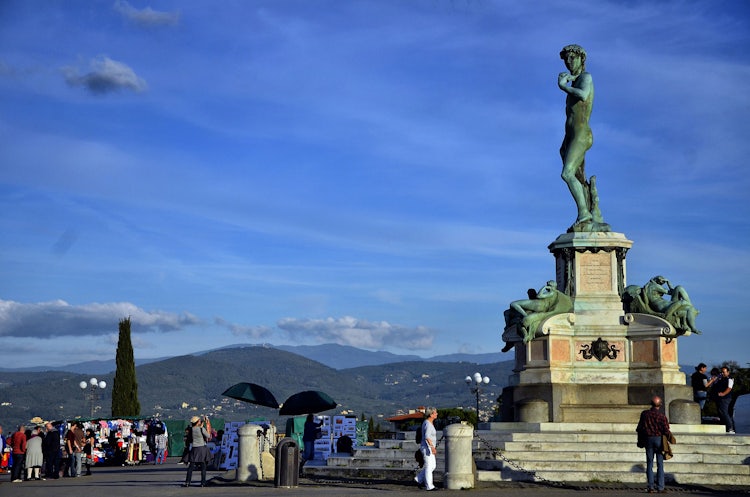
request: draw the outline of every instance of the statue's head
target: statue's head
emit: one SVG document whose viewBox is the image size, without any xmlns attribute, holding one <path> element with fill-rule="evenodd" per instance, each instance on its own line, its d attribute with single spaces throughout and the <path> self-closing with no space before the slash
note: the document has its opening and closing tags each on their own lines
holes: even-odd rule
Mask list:
<svg viewBox="0 0 750 497">
<path fill-rule="evenodd" d="M 564 47 L 563 48 L 560 53 L 560 58 L 564 60 L 566 59 L 568 54 L 571 53 L 575 54 L 579 56 L 581 60 L 581 68 L 585 70 L 586 52 L 580 45 L 575 44 L 571 44 Z"/>
<path fill-rule="evenodd" d="M 556 289 L 557 287 L 556 281 L 552 280 L 548 280 L 550 281 L 547 281 L 547 286 L 551 287 L 552 289 Z"/>
</svg>

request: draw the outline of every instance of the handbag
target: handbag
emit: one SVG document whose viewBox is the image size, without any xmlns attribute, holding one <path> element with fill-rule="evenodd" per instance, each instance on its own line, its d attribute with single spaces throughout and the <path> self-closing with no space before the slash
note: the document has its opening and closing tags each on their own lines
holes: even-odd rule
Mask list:
<svg viewBox="0 0 750 497">
<path fill-rule="evenodd" d="M 668 435 L 662 435 L 662 452 L 664 460 L 668 460 L 672 458 L 673 454 L 670 444 L 676 443 L 676 440 L 671 433 Z"/>
<path fill-rule="evenodd" d="M 424 466 L 424 455 L 421 448 L 420 448 L 415 451 L 414 457 L 420 468 Z"/>
</svg>

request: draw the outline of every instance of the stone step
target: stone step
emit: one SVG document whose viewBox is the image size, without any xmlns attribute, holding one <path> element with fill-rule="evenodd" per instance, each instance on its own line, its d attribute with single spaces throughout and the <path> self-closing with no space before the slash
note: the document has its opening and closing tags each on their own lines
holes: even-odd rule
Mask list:
<svg viewBox="0 0 750 497">
<path fill-rule="evenodd" d="M 383 440 L 375 440 L 375 448 L 382 449 L 408 449 L 415 450 L 418 446 L 414 440 L 406 440 L 388 439 Z"/>
<path fill-rule="evenodd" d="M 401 458 L 414 458 L 414 454 L 417 449 L 415 445 L 414 449 L 386 449 L 364 448 L 355 449 L 353 453 L 353 458 L 380 458 L 387 459 L 394 458 L 392 459 Z"/>
<path fill-rule="evenodd" d="M 611 443 L 607 441 L 586 444 L 571 442 L 539 442 L 529 441 L 527 442 L 503 442 L 492 446 L 486 445 L 475 450 L 475 452 L 490 452 L 494 449 L 506 454 L 515 452 L 536 451 L 545 455 L 550 452 L 576 452 L 609 453 L 643 453 L 643 449 L 639 449 L 634 442 L 623 444 Z M 673 453 L 677 454 L 684 453 L 697 453 L 717 455 L 725 454 L 750 456 L 749 444 L 740 444 L 724 445 L 708 443 L 694 444 L 684 444 L 679 443 L 672 445 Z M 604 445 L 617 446 L 617 451 L 601 450 Z"/>
<path fill-rule="evenodd" d="M 336 456 L 329 456 L 326 462 L 327 467 L 376 468 L 408 468 L 417 469 L 417 463 L 412 453 L 412 457 L 384 458 L 374 454 L 374 457 L 360 457 Z M 440 468 L 444 467 L 444 457 L 439 455 L 436 459 L 437 467 Z"/>
<path fill-rule="evenodd" d="M 325 466 L 307 467 L 303 469 L 305 477 L 334 478 L 367 478 L 375 480 L 412 481 L 416 474 L 416 470 L 408 468 L 390 468 L 381 467 L 377 468 L 359 467 L 333 467 Z M 441 481 L 443 472 L 434 471 L 433 476 L 436 481 Z"/>
<path fill-rule="evenodd" d="M 590 471 L 536 471 L 531 474 L 507 468 L 502 471 L 477 471 L 477 481 L 540 481 L 544 479 L 555 482 L 601 482 L 624 483 L 641 483 L 645 484 L 646 480 L 645 470 L 612 472 L 594 470 Z M 737 474 L 686 473 L 676 474 L 670 471 L 669 461 L 665 465 L 665 481 L 669 484 L 731 485 L 750 486 L 750 476 Z"/>
<path fill-rule="evenodd" d="M 558 461 L 513 461 L 524 469 L 536 471 L 551 471 L 584 472 L 594 470 L 600 472 L 635 472 L 645 473 L 646 469 L 645 460 L 638 463 L 633 463 L 626 461 L 600 462 L 595 465 L 589 462 L 580 462 L 570 461 L 563 465 Z M 695 474 L 699 473 L 710 474 L 733 474 L 750 476 L 750 466 L 745 465 L 711 464 L 698 464 L 686 462 L 677 462 L 673 459 L 665 462 L 665 471 L 674 474 Z"/>
<path fill-rule="evenodd" d="M 535 433 L 573 433 L 584 432 L 607 433 L 634 433 L 636 424 L 632 423 L 536 423 L 514 422 L 490 422 L 479 424 L 479 433 L 520 433 L 524 432 Z M 675 435 L 699 433 L 708 434 L 722 434 L 725 430 L 724 425 L 714 425 L 708 424 L 694 425 L 672 424 L 671 429 Z"/>
<path fill-rule="evenodd" d="M 576 443 L 580 442 L 593 443 L 621 443 L 625 445 L 629 443 L 635 445 L 637 434 L 633 431 L 629 433 L 580 432 L 576 433 L 534 433 L 530 432 L 514 433 L 507 433 L 477 432 L 475 441 L 484 442 L 491 444 L 495 442 L 521 442 L 525 441 L 542 442 L 567 442 Z M 750 443 L 750 436 L 746 436 L 730 434 L 685 434 L 673 433 L 679 444 L 702 444 L 707 443 L 725 445 L 740 445 Z"/>
<path fill-rule="evenodd" d="M 542 453 L 538 451 L 524 451 L 502 452 L 508 459 L 521 463 L 540 460 L 561 462 L 566 463 L 571 461 L 595 463 L 600 462 L 624 462 L 637 463 L 643 461 L 645 457 L 644 449 L 638 449 L 634 451 L 607 452 L 585 451 L 549 451 Z M 683 447 L 677 448 L 672 446 L 675 461 L 683 463 L 720 464 L 746 464 L 748 454 L 734 454 L 694 451 L 685 451 Z M 495 462 L 494 453 L 490 451 L 477 451 L 473 453 L 478 467 L 483 463 Z"/>
</svg>

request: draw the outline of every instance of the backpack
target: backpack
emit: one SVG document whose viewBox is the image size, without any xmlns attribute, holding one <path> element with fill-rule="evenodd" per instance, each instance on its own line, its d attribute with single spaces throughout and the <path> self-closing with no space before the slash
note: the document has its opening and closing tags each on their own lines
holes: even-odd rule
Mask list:
<svg viewBox="0 0 750 497">
<path fill-rule="evenodd" d="M 415 440 L 418 445 L 421 445 L 423 434 L 423 425 L 420 425 L 416 431 L 415 436 Z"/>
</svg>

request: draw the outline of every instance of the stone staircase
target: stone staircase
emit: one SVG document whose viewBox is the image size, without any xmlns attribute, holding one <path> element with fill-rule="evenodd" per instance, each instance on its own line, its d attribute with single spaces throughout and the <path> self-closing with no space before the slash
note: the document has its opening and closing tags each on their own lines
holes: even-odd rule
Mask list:
<svg viewBox="0 0 750 497">
<path fill-rule="evenodd" d="M 636 435 L 631 423 L 490 423 L 480 427 L 491 429 L 476 431 L 474 452 L 478 481 L 533 481 L 540 479 L 562 482 L 598 482 L 645 483 L 645 451 L 636 446 Z M 665 463 L 665 478 L 668 483 L 678 484 L 731 485 L 750 486 L 750 436 L 724 434 L 724 426 L 710 425 L 683 425 L 673 424 L 671 428 L 677 441 L 672 447 L 674 457 Z"/>
<path fill-rule="evenodd" d="M 630 423 L 483 423 L 475 433 L 473 453 L 477 469 L 477 482 L 528 481 L 636 483 L 645 483 L 645 451 L 637 447 L 634 426 Z M 673 425 L 672 430 L 678 442 L 671 447 L 675 456 L 664 464 L 667 484 L 750 486 L 750 435 L 725 435 L 723 425 Z M 408 481 L 412 480 L 418 468 L 413 454 L 417 448 L 413 432 L 401 432 L 395 440 L 376 440 L 374 446 L 356 448 L 353 455 L 332 454 L 326 462 L 312 461 L 303 468 L 304 476 L 323 478 L 363 478 Z M 444 450 L 439 449 L 435 480 L 442 481 L 445 468 Z"/>
<path fill-rule="evenodd" d="M 304 475 L 309 477 L 364 478 L 381 479 L 399 481 L 412 481 L 418 469 L 414 454 L 418 447 L 414 439 L 414 432 L 399 432 L 396 439 L 387 439 L 375 440 L 373 446 L 355 448 L 353 455 L 331 454 L 324 464 L 306 464 L 303 469 Z M 435 481 L 442 481 L 445 464 L 444 453 L 439 452 L 437 458 L 437 467 L 433 474 Z M 437 437 L 441 437 L 442 433 L 438 432 Z"/>
</svg>

